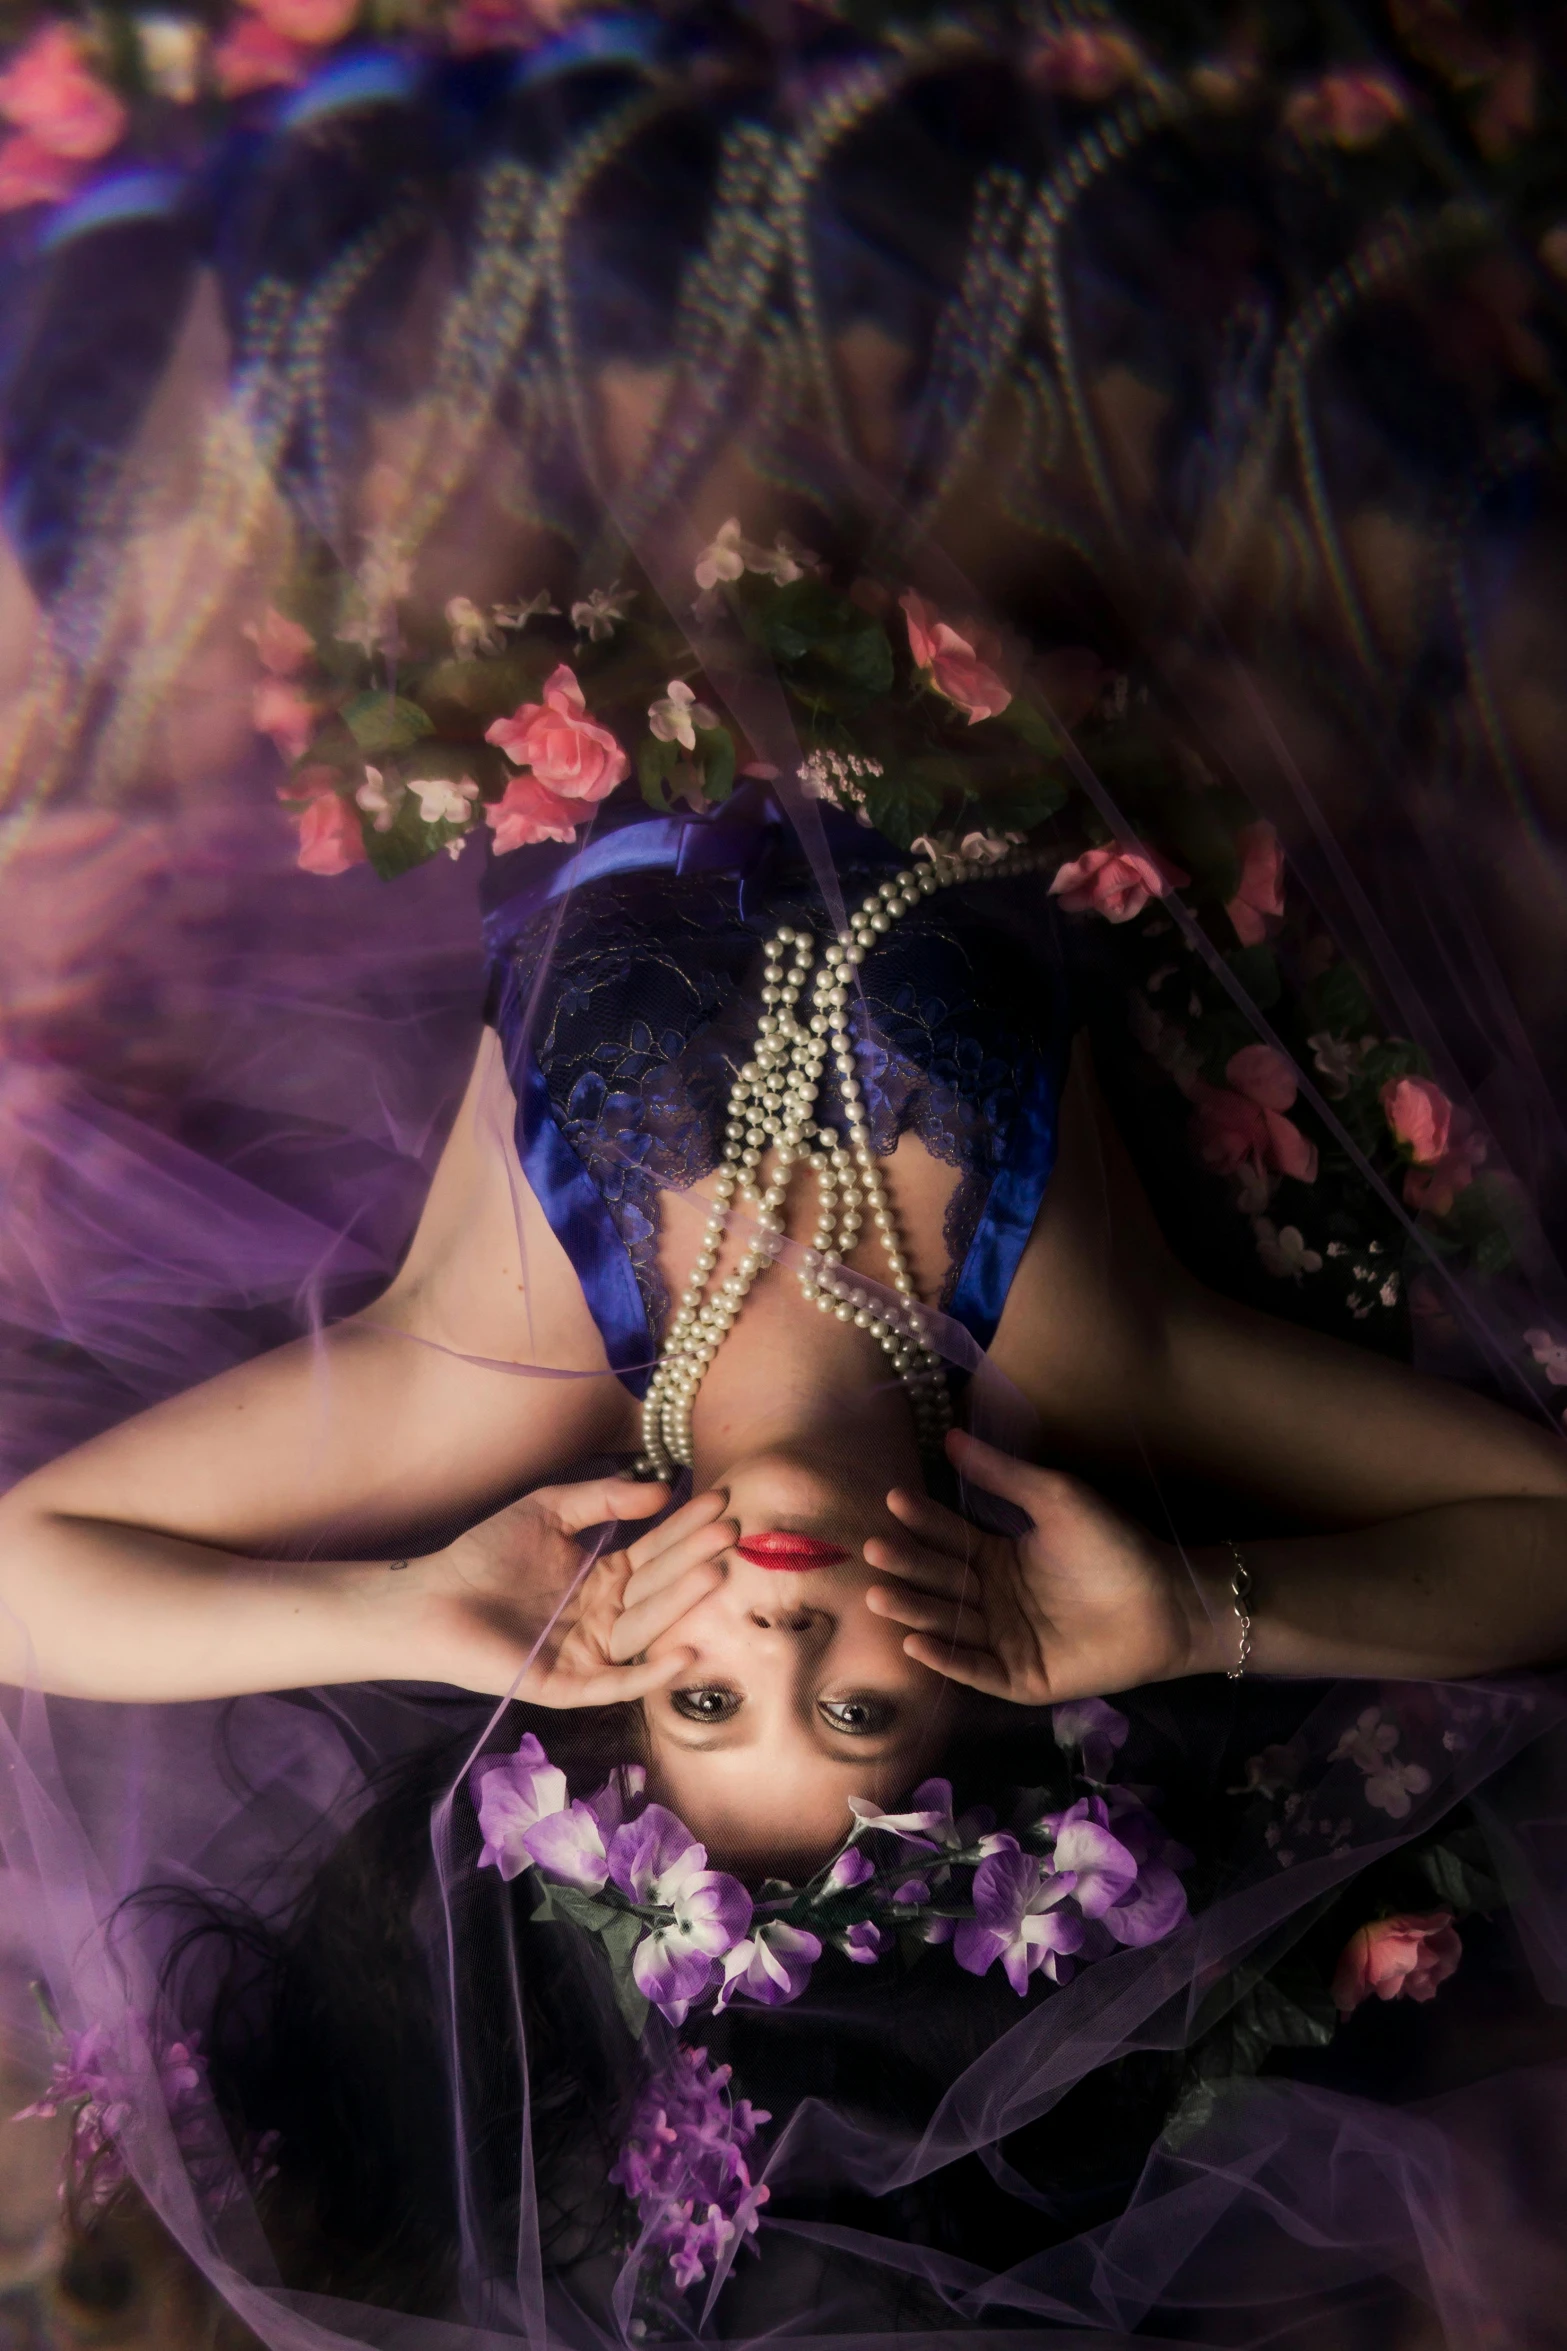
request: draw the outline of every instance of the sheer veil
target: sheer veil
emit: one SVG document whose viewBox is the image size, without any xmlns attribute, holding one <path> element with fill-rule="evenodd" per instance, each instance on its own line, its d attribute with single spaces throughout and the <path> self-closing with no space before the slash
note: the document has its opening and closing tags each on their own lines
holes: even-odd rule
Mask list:
<svg viewBox="0 0 1567 2351">
<path fill-rule="evenodd" d="M 570 846 L 495 824 L 508 778 L 462 682 L 551 646 L 612 703 L 617 598 L 683 655 L 742 774 L 691 801 L 673 736 L 581 838 L 770 809 L 836 922 L 853 797 L 812 788 L 789 643 L 745 621 L 776 590 L 839 685 L 872 631 L 907 665 L 906 588 L 1037 711 L 1056 793 L 1018 828 L 1086 871 L 1076 929 L 1097 1067 L 1173 1247 L 1216 1288 L 1479 1387 L 1548 1426 L 1567 1402 L 1562 525 L 1567 244 L 1561 30 L 1528 8 L 1011 9 L 463 6 L 312 18 L 258 1 L 187 30 L 197 96 L 113 46 L 73 65 L 125 118 L 95 158 L 54 156 L 52 193 L 13 197 L 0 143 L 0 905 L 0 1436 L 7 1482 L 146 1405 L 365 1304 L 396 1271 L 472 1065 L 485 1007 L 479 892 L 563 903 Z M 179 2250 L 209 2324 L 282 2350 L 491 2351 L 690 2337 L 868 2351 L 880 2341 L 1501 2349 L 1561 2340 L 1567 1740 L 1557 1676 L 1457 1685 L 1176 1685 L 1117 1697 L 1125 1741 L 1093 1787 L 1140 1790 L 1186 1856 L 1187 1916 L 1025 1997 L 934 1950 L 870 1971 L 830 1953 L 798 2001 L 693 2016 L 685 2031 L 765 2114 L 743 2162 L 768 2195 L 687 2288 L 657 2278 L 613 2166 L 678 2034 L 655 2010 L 634 2042 L 595 1940 L 481 1866 L 473 1771 L 561 1721 L 416 1684 L 140 1709 L 6 1693 L 0 1712 L 0 1952 L 11 2036 L 41 2082 L 63 2046 L 112 2123 L 71 2191 L 78 2234 L 134 2199 Z M 1465 1963 L 1431 2004 L 1323 2009 L 1345 1927 L 1438 1910 L 1463 1928 Z M 1065 1764 L 1066 1729 L 983 1716 L 949 1763 L 957 1802 L 1005 1807 Z M 1089 860 L 1143 842 L 1163 861 L 1146 920 L 1106 923 Z M 962 855 L 945 770 L 884 822 Z M 1016 1433 L 966 1329 L 946 1317 L 941 1345 L 975 1380 L 976 1422 Z M 621 1760 L 583 1738 L 560 1762 L 582 1798 Z M 472 1115 L 508 1153 L 514 1105 L 499 1078 Z M 445 708 L 469 765 L 416 773 Z M 28 132 L 15 58 L 0 87 L 13 142 Z M 544 1363 L 487 1364 L 525 1400 Z M 1404 1082 L 1441 1135 L 1385 1106 Z"/>
</svg>

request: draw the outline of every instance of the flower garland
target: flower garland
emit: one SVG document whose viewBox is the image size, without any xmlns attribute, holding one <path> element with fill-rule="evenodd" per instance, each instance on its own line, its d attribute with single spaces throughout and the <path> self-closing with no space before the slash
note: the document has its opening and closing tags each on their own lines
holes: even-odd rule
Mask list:
<svg viewBox="0 0 1567 2351">
<path fill-rule="evenodd" d="M 1099 1700 L 1054 1709 L 1057 1745 L 1076 1758 L 1064 1804 L 1040 1790 L 1022 1798 L 1012 1829 L 999 1831 L 988 1809 L 954 1817 L 951 1784 L 935 1777 L 916 1790 L 910 1811 L 887 1815 L 864 1799 L 850 1799 L 854 1825 L 842 1849 L 801 1888 L 770 1879 L 755 1899 L 735 1876 L 708 1868 L 705 1848 L 669 1808 L 647 1800 L 641 1767 L 621 1767 L 594 1796 L 572 1800 L 564 1774 L 529 1733 L 514 1755 L 476 1765 L 471 1787 L 483 1840 L 478 1863 L 510 1879 L 533 1872 L 537 1919 L 564 1919 L 601 1937 L 627 2022 L 640 2033 L 650 2005 L 678 2029 L 699 2004 L 721 2013 L 737 1997 L 773 2007 L 799 1999 L 829 1945 L 858 1966 L 950 1942 L 958 1966 L 980 1976 L 999 1963 L 1020 1998 L 1036 1975 L 1063 1984 L 1079 1964 L 1168 1936 L 1187 1913 L 1179 1872 L 1191 1858 L 1167 1836 L 1136 1793 L 1100 1777 L 1126 1733 L 1126 1719 Z"/>
<path fill-rule="evenodd" d="M 1267 11 L 1239 20 L 1226 8 L 1126 9 L 1121 17 L 999 15 L 986 28 L 1028 90 L 1080 109 L 1106 109 L 1137 93 L 1170 95 L 1220 118 L 1263 109 L 1282 153 L 1337 180 L 1348 170 L 1379 170 L 1396 185 L 1437 123 L 1454 140 L 1467 168 L 1509 166 L 1539 209 L 1560 170 L 1543 86 L 1550 77 L 1536 37 L 1523 25 L 1500 34 L 1459 4 L 1394 13 L 1387 62 L 1330 56 L 1343 28 L 1327 11 L 1318 27 Z M 0 211 L 43 210 L 71 199 L 103 172 L 181 148 L 183 121 L 303 88 L 345 54 L 378 42 L 392 54 L 461 58 L 533 51 L 560 37 L 576 19 L 679 22 L 678 9 L 600 9 L 583 0 L 244 0 L 208 9 L 146 8 L 112 0 L 76 15 L 23 4 L 8 16 L 17 37 L 0 86 Z M 956 30 L 955 15 L 926 0 L 814 0 L 805 15 L 871 39 Z M 1546 213 L 1535 225 L 1535 245 L 1547 269 L 1567 274 L 1567 225 Z M 976 37 L 972 17 L 961 23 L 966 42 Z"/>
</svg>

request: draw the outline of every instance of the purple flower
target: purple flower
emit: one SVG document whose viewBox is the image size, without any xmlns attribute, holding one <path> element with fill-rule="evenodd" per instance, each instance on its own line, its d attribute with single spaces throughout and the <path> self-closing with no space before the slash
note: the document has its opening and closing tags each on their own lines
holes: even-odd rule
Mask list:
<svg viewBox="0 0 1567 2351">
<path fill-rule="evenodd" d="M 1101 1782 L 1109 1778 L 1115 1752 L 1125 1744 L 1129 1728 L 1128 1719 L 1100 1698 L 1084 1698 L 1057 1705 L 1051 1709 L 1053 1734 L 1059 1747 L 1080 1750 L 1084 1777 Z"/>
<path fill-rule="evenodd" d="M 679 2046 L 646 2084 L 635 2105 L 625 2141 L 609 2177 L 635 2200 L 642 2234 L 640 2251 L 664 2254 L 677 2289 L 684 2291 L 715 2266 L 735 2239 L 755 2233 L 759 2207 L 768 2200 L 768 2189 L 752 2184 L 744 2152 L 769 2115 L 727 2095 L 730 2068 L 713 2068 L 705 2050 Z"/>
<path fill-rule="evenodd" d="M 1161 1862 L 1143 1863 L 1130 1889 L 1102 1912 L 1102 1923 L 1119 1944 L 1141 1948 L 1166 1937 L 1188 1913 L 1185 1889 L 1172 1869 Z"/>
<path fill-rule="evenodd" d="M 848 1890 L 875 1875 L 875 1866 L 870 1857 L 857 1847 L 850 1845 L 837 1856 L 821 1888 L 822 1895 Z"/>
<path fill-rule="evenodd" d="M 986 1808 L 979 1808 L 958 1818 L 954 1818 L 952 1787 L 944 1778 L 931 1778 L 914 1790 L 911 1809 L 901 1814 L 884 1814 L 866 1799 L 851 1796 L 849 1803 L 858 1825 L 856 1834 L 876 1830 L 891 1834 L 916 1849 L 934 1854 L 963 1852 L 982 1840 L 981 1850 L 989 1849 L 987 1834 L 994 1826 L 994 1815 Z"/>
<path fill-rule="evenodd" d="M 670 1910 L 671 1918 L 654 1926 L 633 1953 L 632 1973 L 639 1990 L 677 2026 L 711 1982 L 714 1967 L 744 1936 L 753 1912 L 750 1897 L 737 1878 L 706 1868 L 706 1851 L 672 1811 L 652 1803 L 635 1819 L 616 1828 L 608 1845 L 608 1876 L 620 1891 L 639 1906 Z"/>
<path fill-rule="evenodd" d="M 838 1946 L 851 1961 L 857 1964 L 874 1964 L 881 1955 L 884 1939 L 882 1929 L 872 1921 L 860 1921 L 852 1924 L 834 1938 Z"/>
<path fill-rule="evenodd" d="M 1041 1969 L 1057 1981 L 1062 1980 L 1066 1956 L 1079 1948 L 1084 1934 L 1080 1919 L 1059 1907 L 1075 1889 L 1071 1872 L 1056 1873 L 1044 1859 L 1022 1853 L 1015 1845 L 992 1852 L 976 1870 L 973 1888 L 975 1918 L 958 1924 L 953 1953 L 959 1966 L 982 1976 L 999 1958 L 1014 1990 L 1022 1997 L 1031 1974 Z"/>
<path fill-rule="evenodd" d="M 243 2180 L 256 2189 L 276 2170 L 268 2160 L 279 2142 L 272 2132 L 256 2142 L 244 2167 L 237 2164 L 208 2097 L 206 2063 L 194 2033 L 182 2041 L 163 2042 L 146 2019 L 131 2017 L 124 2045 L 100 2025 L 66 2034 L 44 2095 L 12 2119 L 47 2119 L 72 2108 L 72 2158 L 91 2207 L 101 2210 L 129 2178 L 120 2142 L 136 2120 L 138 2104 L 160 2101 L 196 2194 L 210 2216 L 221 2215 L 242 2191 Z M 151 2058 L 151 2072 L 137 2051 L 143 2044 Z"/>
<path fill-rule="evenodd" d="M 508 1882 L 526 1869 L 532 1858 L 524 1839 L 540 1820 L 565 1810 L 568 1799 L 566 1775 L 550 1763 L 537 1737 L 525 1734 L 514 1756 L 482 1762 L 473 1769 L 471 1787 L 484 1840 L 478 1866 L 497 1866 Z"/>
<path fill-rule="evenodd" d="M 1050 1816 L 1038 1825 L 1054 1833 L 1053 1867 L 1073 1875 L 1075 1900 L 1085 1917 L 1099 1918 L 1130 1889 L 1139 1872 L 1134 1857 L 1104 1823 L 1105 1808 L 1101 1800 L 1086 1797 L 1059 1815 Z"/>
<path fill-rule="evenodd" d="M 812 1966 L 821 1957 L 822 1943 L 813 1933 L 771 1920 L 728 1952 L 723 1968 L 723 1980 L 714 2008 L 722 2011 L 738 1993 L 765 2005 L 783 2005 L 798 1997 L 808 1982 Z"/>
<path fill-rule="evenodd" d="M 609 1863 L 600 1822 L 588 1802 L 579 1799 L 563 1810 L 549 1813 L 524 1832 L 520 1840 L 525 1860 L 533 1860 L 547 1880 L 572 1885 L 591 1894 L 602 1889 L 609 1875 Z"/>
</svg>

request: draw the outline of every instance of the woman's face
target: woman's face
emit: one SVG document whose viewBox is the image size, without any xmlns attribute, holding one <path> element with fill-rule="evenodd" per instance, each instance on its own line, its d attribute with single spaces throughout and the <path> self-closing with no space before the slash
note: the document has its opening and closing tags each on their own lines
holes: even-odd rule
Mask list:
<svg viewBox="0 0 1567 2351">
<path fill-rule="evenodd" d="M 741 1460 L 721 1480 L 741 1538 L 721 1559 L 718 1586 L 649 1651 L 693 1648 L 693 1666 L 676 1684 L 646 1700 L 652 1791 L 681 1816 L 721 1863 L 798 1876 L 835 1848 L 849 1828 L 851 1794 L 886 1802 L 922 1776 L 944 1744 L 946 1683 L 903 1654 L 903 1628 L 868 1611 L 863 1595 L 877 1577 L 862 1555 L 868 1536 L 896 1533 L 874 1457 L 849 1481 L 841 1463 L 777 1449 Z M 814 1555 L 790 1551 L 790 1537 L 814 1547 Z"/>
</svg>

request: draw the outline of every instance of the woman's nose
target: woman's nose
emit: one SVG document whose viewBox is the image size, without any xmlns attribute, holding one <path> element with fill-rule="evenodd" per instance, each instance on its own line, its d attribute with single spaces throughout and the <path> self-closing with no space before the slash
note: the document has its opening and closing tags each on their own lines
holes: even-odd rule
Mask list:
<svg viewBox="0 0 1567 2351">
<path fill-rule="evenodd" d="M 753 1606 L 748 1612 L 748 1619 L 757 1628 L 763 1630 L 776 1630 L 796 1634 L 809 1632 L 817 1621 L 817 1611 L 803 1605 L 778 1604 L 766 1606 Z"/>
</svg>

